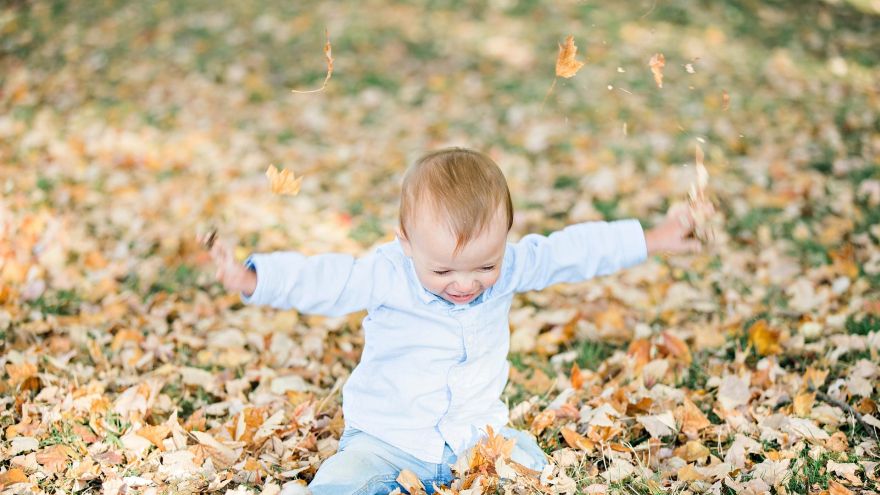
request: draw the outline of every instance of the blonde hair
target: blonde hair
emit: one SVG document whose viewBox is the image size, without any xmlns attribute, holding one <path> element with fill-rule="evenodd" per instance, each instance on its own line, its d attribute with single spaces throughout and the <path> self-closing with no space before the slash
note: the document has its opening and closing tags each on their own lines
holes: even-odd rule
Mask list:
<svg viewBox="0 0 880 495">
<path fill-rule="evenodd" d="M 434 211 L 446 218 L 449 228 L 456 237 L 456 253 L 485 228 L 497 213 L 499 207 L 503 207 L 506 214 L 507 230 L 511 228 L 513 220 L 513 207 L 506 180 L 497 164 L 483 153 L 463 148 L 448 148 L 426 154 L 407 170 L 402 185 L 399 220 L 401 233 L 408 238 L 406 224 L 414 219 L 416 207 L 422 207 L 424 200 L 434 207 Z"/>
</svg>

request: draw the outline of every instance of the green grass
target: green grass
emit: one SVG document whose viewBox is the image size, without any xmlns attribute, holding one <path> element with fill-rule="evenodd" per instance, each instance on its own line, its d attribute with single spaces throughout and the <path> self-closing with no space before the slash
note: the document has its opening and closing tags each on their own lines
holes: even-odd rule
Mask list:
<svg viewBox="0 0 880 495">
<path fill-rule="evenodd" d="M 858 318 L 851 316 L 846 319 L 845 327 L 848 333 L 860 335 L 867 335 L 871 333 L 880 331 L 880 317 L 872 314 L 868 314 Z"/>
<path fill-rule="evenodd" d="M 807 493 L 811 493 L 818 488 L 823 490 L 828 488 L 828 483 L 829 477 L 825 468 L 826 464 L 830 457 L 828 453 L 822 454 L 817 460 L 810 457 L 808 448 L 804 448 L 790 466 L 790 472 L 789 477 L 785 485 L 789 492 L 794 494 Z"/>
</svg>

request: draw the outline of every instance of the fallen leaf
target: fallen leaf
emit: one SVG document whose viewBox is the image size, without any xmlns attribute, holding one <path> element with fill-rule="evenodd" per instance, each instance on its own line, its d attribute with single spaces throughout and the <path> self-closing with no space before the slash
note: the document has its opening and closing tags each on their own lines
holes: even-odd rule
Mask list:
<svg viewBox="0 0 880 495">
<path fill-rule="evenodd" d="M 638 423 L 642 424 L 652 437 L 659 438 L 671 435 L 675 429 L 675 419 L 670 411 L 667 411 L 658 415 L 637 416 L 636 419 Z"/>
<path fill-rule="evenodd" d="M 160 450 L 164 450 L 163 444 L 163 440 L 170 434 L 171 430 L 169 427 L 160 424 L 155 426 L 148 425 L 141 428 L 136 432 L 138 435 L 148 440 Z"/>
<path fill-rule="evenodd" d="M 66 446 L 58 445 L 52 445 L 54 446 L 47 447 L 36 453 L 36 461 L 41 464 L 48 473 L 56 473 L 65 469 L 70 457 L 69 456 L 69 450 Z"/>
<path fill-rule="evenodd" d="M 596 445 L 591 441 L 570 428 L 564 427 L 560 431 L 565 441 L 571 448 L 584 450 L 591 453 Z"/>
<path fill-rule="evenodd" d="M 303 177 L 296 178 L 293 172 L 287 169 L 279 171 L 274 165 L 270 165 L 265 174 L 270 180 L 271 191 L 276 194 L 285 195 L 296 195 L 299 193 Z"/>
<path fill-rule="evenodd" d="M 28 482 L 28 479 L 23 470 L 19 468 L 12 468 L 0 474 L 0 486 L 12 485 L 11 484 Z"/>
<path fill-rule="evenodd" d="M 755 350 L 761 355 L 772 355 L 779 354 L 782 350 L 780 343 L 781 332 L 777 329 L 770 328 L 766 320 L 761 319 L 754 323 L 749 329 L 749 343 L 754 346 Z"/>
<path fill-rule="evenodd" d="M 829 495 L 853 495 L 853 492 L 848 489 L 839 483 L 831 479 L 828 483 L 829 492 L 828 490 Z"/>
<path fill-rule="evenodd" d="M 396 480 L 410 495 L 421 495 L 425 493 L 425 488 L 417 475 L 411 471 L 406 469 L 402 469 L 396 479 Z"/>
<path fill-rule="evenodd" d="M 650 67 L 655 81 L 658 87 L 661 88 L 663 87 L 663 69 L 665 65 L 665 56 L 661 53 L 657 53 L 652 56 L 649 62 Z"/>
<path fill-rule="evenodd" d="M 581 371 L 576 362 L 572 366 L 570 374 L 570 380 L 572 388 L 576 390 L 580 390 L 582 388 L 584 381 Z"/>
<path fill-rule="evenodd" d="M 686 434 L 689 438 L 696 438 L 701 430 L 711 425 L 711 423 L 703 412 L 689 398 L 684 397 L 681 416 L 681 431 Z"/>
</svg>

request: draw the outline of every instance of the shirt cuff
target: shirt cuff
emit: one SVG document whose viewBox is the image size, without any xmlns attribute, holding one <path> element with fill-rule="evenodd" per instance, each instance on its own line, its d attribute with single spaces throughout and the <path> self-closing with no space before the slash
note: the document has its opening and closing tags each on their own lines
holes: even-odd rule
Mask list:
<svg viewBox="0 0 880 495">
<path fill-rule="evenodd" d="M 613 223 L 617 232 L 618 240 L 618 244 L 622 249 L 620 256 L 620 261 L 622 268 L 630 267 L 644 262 L 647 258 L 647 248 L 645 236 L 643 229 L 640 223 L 637 219 L 620 220 Z"/>
<path fill-rule="evenodd" d="M 257 284 L 255 289 L 251 296 L 247 296 L 242 292 L 240 292 L 240 297 L 243 303 L 248 304 L 257 304 L 262 298 L 267 284 L 264 279 L 268 276 L 268 270 L 260 270 L 258 267 L 259 263 L 258 259 L 260 255 L 251 255 L 244 261 L 244 266 L 257 274 Z"/>
</svg>

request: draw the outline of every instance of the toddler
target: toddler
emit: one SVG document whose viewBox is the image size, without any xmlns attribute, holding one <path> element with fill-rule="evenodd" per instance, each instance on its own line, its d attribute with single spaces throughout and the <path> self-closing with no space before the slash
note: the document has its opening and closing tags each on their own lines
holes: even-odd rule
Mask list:
<svg viewBox="0 0 880 495">
<path fill-rule="evenodd" d="M 640 263 L 651 253 L 696 251 L 701 243 L 688 237 L 692 227 L 671 216 L 645 233 L 637 220 L 579 223 L 547 236 L 529 234 L 516 243 L 506 242 L 514 214 L 506 180 L 498 166 L 485 154 L 453 147 L 422 156 L 407 172 L 402 183 L 398 238 L 359 258 L 341 254 L 306 256 L 293 251 L 253 255 L 242 265 L 234 262 L 228 248 L 218 243 L 210 250 L 218 267 L 217 276 L 228 291 L 241 291 L 243 302 L 324 315 L 340 315 L 365 309 L 369 312 L 362 322 L 365 342 L 361 359 L 343 388 L 344 429 L 337 453 L 323 463 L 308 488 L 315 494 L 386 493 L 399 486 L 395 480 L 403 468 L 416 473 L 431 494 L 433 485 L 446 485 L 452 481 L 451 464 L 486 435 L 487 425 L 516 442 L 511 460 L 538 471 L 548 462 L 532 435 L 507 427 L 508 409 L 500 398 L 508 378 L 509 310 L 515 293 L 541 289 L 556 283 L 581 281 Z"/>
</svg>

